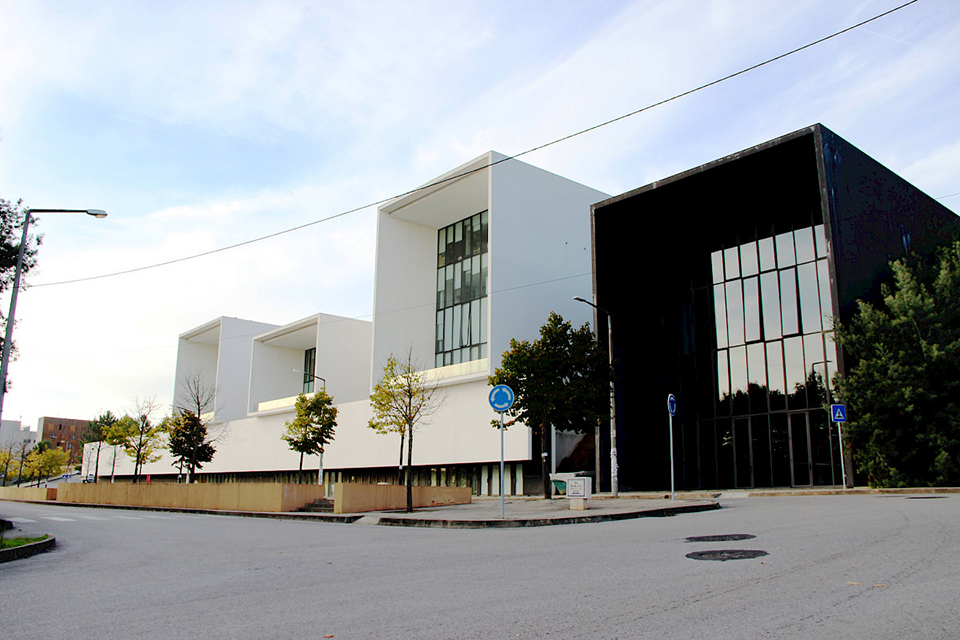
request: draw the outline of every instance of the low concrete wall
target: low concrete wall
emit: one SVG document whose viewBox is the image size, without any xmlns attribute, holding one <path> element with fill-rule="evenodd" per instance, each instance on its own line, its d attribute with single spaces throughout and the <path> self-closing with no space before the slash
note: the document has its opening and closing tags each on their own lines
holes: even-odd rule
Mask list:
<svg viewBox="0 0 960 640">
<path fill-rule="evenodd" d="M 56 500 L 58 492 L 57 488 L 49 488 L 5 487 L 0 487 L 0 499 L 23 500 L 41 501 L 50 500 Z"/>
<path fill-rule="evenodd" d="M 336 483 L 334 494 L 334 510 L 336 514 L 406 509 L 406 487 L 402 485 L 380 485 L 356 483 Z M 414 508 L 460 504 L 469 504 L 472 500 L 472 490 L 468 487 L 412 486 Z"/>
<path fill-rule="evenodd" d="M 267 483 L 193 484 L 167 484 L 90 483 L 63 485 L 57 498 L 59 502 L 196 509 L 273 512 L 285 512 L 294 511 L 317 499 L 323 498 L 323 487 L 318 485 Z"/>
</svg>

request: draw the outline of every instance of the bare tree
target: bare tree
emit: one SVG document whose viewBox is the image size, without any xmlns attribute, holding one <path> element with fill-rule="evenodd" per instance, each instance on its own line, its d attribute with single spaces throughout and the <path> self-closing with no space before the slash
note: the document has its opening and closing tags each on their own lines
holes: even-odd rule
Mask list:
<svg viewBox="0 0 960 640">
<path fill-rule="evenodd" d="M 151 420 L 151 415 L 160 407 L 155 398 L 149 399 L 136 399 L 133 409 L 133 416 L 125 416 L 112 425 L 111 430 L 113 436 L 123 447 L 128 456 L 134 460 L 135 464 L 133 483 L 138 483 L 141 470 L 145 463 L 154 462 L 160 459 L 161 454 L 156 451 L 160 448 L 163 434 L 163 425 L 154 425 Z"/>
</svg>

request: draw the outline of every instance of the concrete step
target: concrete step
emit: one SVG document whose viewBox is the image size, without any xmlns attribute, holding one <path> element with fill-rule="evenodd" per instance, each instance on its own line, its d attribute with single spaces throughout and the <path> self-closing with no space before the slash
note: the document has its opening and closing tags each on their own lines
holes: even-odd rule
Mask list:
<svg viewBox="0 0 960 640">
<path fill-rule="evenodd" d="M 299 512 L 322 512 L 333 513 L 333 501 L 329 499 L 318 499 L 298 509 Z"/>
</svg>

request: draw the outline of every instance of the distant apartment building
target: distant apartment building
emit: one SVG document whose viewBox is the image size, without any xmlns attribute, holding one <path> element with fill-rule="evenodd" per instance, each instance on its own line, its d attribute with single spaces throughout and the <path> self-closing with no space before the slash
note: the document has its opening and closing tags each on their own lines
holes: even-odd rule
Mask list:
<svg viewBox="0 0 960 640">
<path fill-rule="evenodd" d="M 44 416 L 38 420 L 38 433 L 41 441 L 49 441 L 51 445 L 68 453 L 70 463 L 79 462 L 83 448 L 82 439 L 90 421 L 86 419 L 76 419 Z"/>
</svg>

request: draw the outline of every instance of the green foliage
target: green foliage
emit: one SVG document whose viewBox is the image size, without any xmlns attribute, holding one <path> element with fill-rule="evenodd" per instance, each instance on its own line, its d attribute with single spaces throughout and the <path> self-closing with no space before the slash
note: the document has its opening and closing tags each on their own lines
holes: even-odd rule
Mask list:
<svg viewBox="0 0 960 640">
<path fill-rule="evenodd" d="M 540 328 L 540 338 L 534 342 L 511 340 L 510 349 L 503 354 L 501 365 L 488 380 L 491 385 L 506 384 L 515 394 L 514 406 L 506 413 L 513 418 L 507 425 L 522 421 L 537 434 L 542 434 L 551 424 L 558 429 L 580 433 L 592 432 L 600 420 L 609 419 L 610 397 L 610 385 L 613 373 L 608 361 L 608 355 L 597 343 L 594 334 L 586 323 L 576 330 L 558 314 L 551 312 L 547 322 Z M 494 426 L 499 427 L 499 421 L 493 421 Z"/>
<path fill-rule="evenodd" d="M 303 455 L 310 455 L 323 454 L 324 445 L 333 441 L 336 427 L 337 408 L 332 406 L 333 399 L 322 389 L 309 397 L 304 394 L 299 395 L 296 402 L 296 417 L 291 422 L 287 422 L 285 432 L 281 437 L 288 445 L 290 449 L 300 453 L 300 464 L 298 480 L 302 482 Z"/>
<path fill-rule="evenodd" d="M 413 438 L 416 427 L 437 410 L 443 401 L 437 394 L 437 387 L 428 381 L 424 372 L 420 371 L 413 359 L 412 351 L 408 351 L 406 359 L 402 362 L 391 353 L 386 362 L 381 379 L 374 387 L 370 400 L 374 416 L 367 425 L 381 434 L 396 433 L 401 434 L 401 461 L 404 436 L 407 442 L 407 465 L 408 471 L 406 475 L 407 497 L 407 512 L 413 511 L 412 490 L 412 475 L 409 471 L 412 464 Z"/>
<path fill-rule="evenodd" d="M 135 404 L 133 417 L 126 415 L 118 420 L 108 428 L 106 440 L 108 444 L 119 445 L 123 447 L 124 451 L 135 463 L 133 483 L 138 482 L 142 465 L 158 461 L 161 457 L 161 453 L 157 450 L 162 449 L 163 439 L 165 433 L 163 424 L 154 425 L 149 416 L 156 410 L 157 406 L 154 400 L 138 400 Z"/>
<path fill-rule="evenodd" d="M 24 465 L 30 477 L 48 477 L 54 475 L 60 474 L 69 461 L 69 454 L 62 450 L 54 447 L 50 447 L 43 449 L 37 447 L 28 455 Z"/>
<path fill-rule="evenodd" d="M 45 535 L 34 537 L 22 537 L 4 538 L 0 539 L 0 549 L 9 549 L 46 540 L 49 536 L 45 534 Z"/>
<path fill-rule="evenodd" d="M 894 285 L 882 287 L 882 302 L 876 306 L 860 301 L 858 313 L 848 325 L 837 327 L 837 337 L 854 362 L 845 376 L 838 376 L 838 398 L 848 405 L 849 422 L 845 432 L 853 443 L 855 460 L 860 471 L 866 474 L 872 486 L 895 487 L 899 486 L 954 485 L 960 480 L 960 241 L 938 251 L 934 259 L 912 265 L 900 260 L 892 263 Z"/>
<path fill-rule="evenodd" d="M 174 459 L 173 466 L 186 466 L 191 476 L 195 473 L 196 469 L 202 469 L 203 463 L 211 462 L 216 451 L 212 443 L 207 441 L 207 431 L 206 427 L 197 415 L 189 411 L 182 411 L 176 415 L 164 419 L 162 426 L 168 437 L 167 447 Z"/>
</svg>

